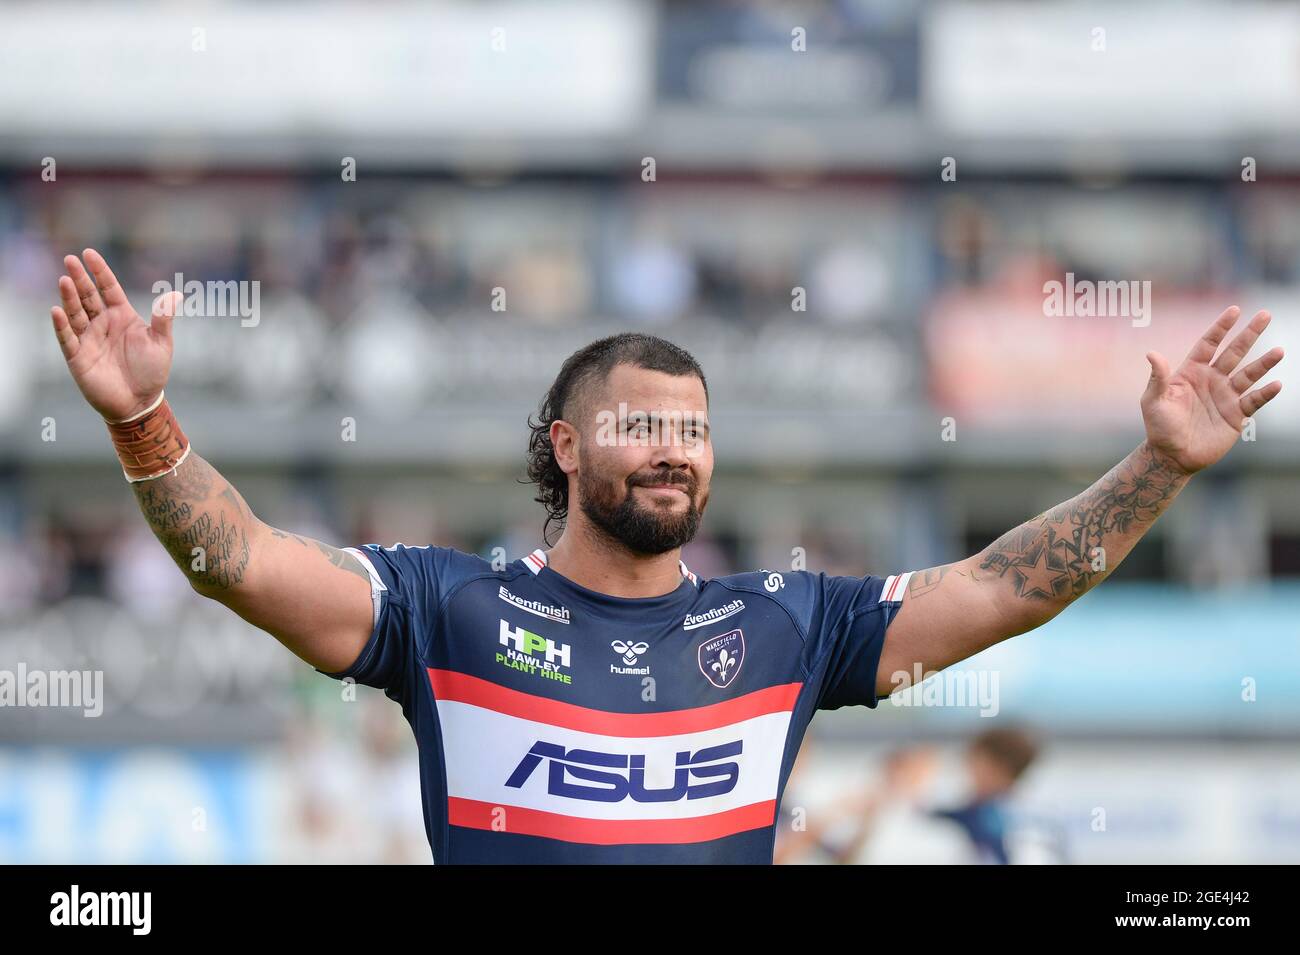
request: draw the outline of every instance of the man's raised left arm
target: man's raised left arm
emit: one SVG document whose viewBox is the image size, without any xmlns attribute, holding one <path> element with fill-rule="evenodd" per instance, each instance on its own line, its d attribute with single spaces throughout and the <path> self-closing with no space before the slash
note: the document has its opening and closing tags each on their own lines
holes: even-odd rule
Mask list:
<svg viewBox="0 0 1300 955">
<path fill-rule="evenodd" d="M 1007 532 L 981 552 L 962 561 L 912 573 L 899 611 L 888 628 L 877 673 L 877 694 L 884 696 L 910 683 L 918 663 L 925 674 L 945 668 L 1003 640 L 1041 626 L 1111 574 L 1196 472 L 1220 459 L 1238 439 L 1246 421 L 1282 389 L 1279 382 L 1247 390 L 1284 357 L 1277 347 L 1240 369 L 1236 368 L 1271 320 L 1267 312 L 1259 312 L 1215 360 L 1215 352 L 1241 313 L 1234 305 L 1220 316 L 1174 372 L 1158 351 L 1146 354 L 1152 370 L 1141 404 L 1147 435 L 1138 447 L 1087 490 Z"/>
</svg>

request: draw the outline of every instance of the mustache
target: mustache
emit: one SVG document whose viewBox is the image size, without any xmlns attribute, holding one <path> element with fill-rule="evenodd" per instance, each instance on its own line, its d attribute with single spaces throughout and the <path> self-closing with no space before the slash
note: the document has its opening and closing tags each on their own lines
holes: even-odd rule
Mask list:
<svg viewBox="0 0 1300 955">
<path fill-rule="evenodd" d="M 666 472 L 664 473 L 638 479 L 629 479 L 629 486 L 677 485 L 682 487 L 693 495 L 695 488 L 695 482 L 691 477 L 680 472 Z"/>
</svg>

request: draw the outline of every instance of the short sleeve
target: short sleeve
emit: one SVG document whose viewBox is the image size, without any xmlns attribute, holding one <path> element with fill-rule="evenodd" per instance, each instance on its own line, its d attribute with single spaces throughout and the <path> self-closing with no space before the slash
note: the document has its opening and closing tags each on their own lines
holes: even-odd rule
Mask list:
<svg viewBox="0 0 1300 955">
<path fill-rule="evenodd" d="M 422 622 L 420 609 L 428 606 L 427 593 L 430 583 L 425 569 L 418 559 L 419 548 L 407 548 L 401 544 L 389 549 L 367 544 L 360 548 L 344 548 L 362 563 L 370 577 L 373 611 L 371 635 L 355 661 L 347 669 L 334 673 L 317 670 L 336 680 L 350 679 L 358 683 L 382 689 L 393 699 L 399 700 L 404 692 L 405 678 Z"/>
<path fill-rule="evenodd" d="M 879 663 L 888 626 L 899 610 L 911 573 L 901 575 L 853 577 L 820 575 L 818 609 L 810 639 L 816 648 L 821 665 L 821 689 L 817 709 L 835 709 L 851 705 L 877 706 L 879 698 L 876 694 Z"/>
<path fill-rule="evenodd" d="M 372 634 L 354 663 L 345 671 L 324 674 L 338 680 L 347 679 L 384 690 L 391 699 L 406 704 L 406 694 L 415 675 L 423 672 L 420 660 L 429 642 L 439 634 L 439 617 L 444 599 L 461 584 L 493 570 L 490 563 L 479 557 L 450 548 L 431 545 L 410 546 L 400 543 L 389 546 L 370 545 L 345 549 L 360 560 L 370 576 L 374 610 Z"/>
</svg>

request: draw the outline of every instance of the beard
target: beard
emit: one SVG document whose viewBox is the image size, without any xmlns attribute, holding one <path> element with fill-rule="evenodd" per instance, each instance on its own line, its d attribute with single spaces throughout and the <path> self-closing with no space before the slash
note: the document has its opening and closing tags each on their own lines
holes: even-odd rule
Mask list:
<svg viewBox="0 0 1300 955">
<path fill-rule="evenodd" d="M 584 471 L 579 474 L 578 488 L 581 510 L 594 527 L 632 552 L 648 555 L 657 555 L 679 548 L 692 539 L 698 531 L 703 508 L 696 505 L 697 484 L 694 478 L 675 472 L 633 477 L 624 482 L 608 479 L 601 475 Z M 634 494 L 634 487 L 654 484 L 672 484 L 681 488 L 687 495 L 687 507 L 683 512 L 655 503 L 648 505 L 637 500 Z"/>
</svg>

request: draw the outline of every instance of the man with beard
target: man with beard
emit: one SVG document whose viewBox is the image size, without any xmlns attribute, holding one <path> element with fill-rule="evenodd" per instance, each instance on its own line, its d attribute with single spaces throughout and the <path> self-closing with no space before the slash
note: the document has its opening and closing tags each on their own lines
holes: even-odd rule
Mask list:
<svg viewBox="0 0 1300 955">
<path fill-rule="evenodd" d="M 879 577 L 768 570 L 700 581 L 679 558 L 706 510 L 713 464 L 705 375 L 689 353 L 657 337 L 628 333 L 596 341 L 566 359 L 532 426 L 527 469 L 551 521 L 564 525 L 559 542 L 499 569 L 477 556 L 434 545 L 337 548 L 270 527 L 256 518 L 236 490 L 192 449 L 164 397 L 178 292 L 159 298 L 150 324 L 139 320 L 103 257 L 86 249 L 85 262 L 68 255 L 52 323 L 71 374 L 91 406 L 104 418 L 144 517 L 198 593 L 222 602 L 326 674 L 381 688 L 400 705 L 418 741 L 426 827 L 436 862 L 772 862 L 778 802 L 806 729 L 816 710 L 877 703 L 916 672 L 928 674 L 1048 621 L 1112 571 L 1195 473 L 1225 455 L 1249 417 L 1280 391 L 1279 383 L 1248 389 L 1282 358 L 1280 348 L 1236 369 L 1270 319 L 1263 311 L 1213 359 L 1239 312 L 1227 309 L 1175 371 L 1156 351 L 1142 407 L 1148 437 L 1087 491 L 1014 529 L 971 558 L 920 572 Z"/>
</svg>

